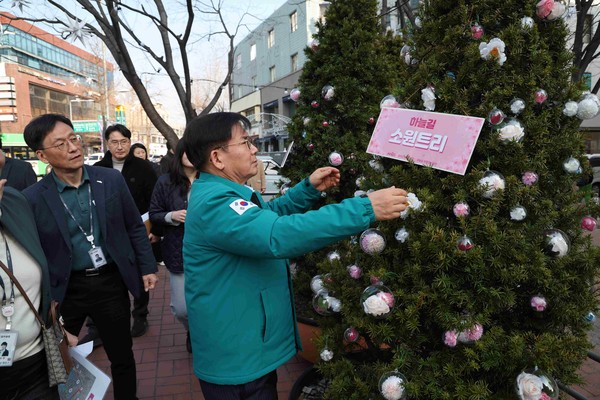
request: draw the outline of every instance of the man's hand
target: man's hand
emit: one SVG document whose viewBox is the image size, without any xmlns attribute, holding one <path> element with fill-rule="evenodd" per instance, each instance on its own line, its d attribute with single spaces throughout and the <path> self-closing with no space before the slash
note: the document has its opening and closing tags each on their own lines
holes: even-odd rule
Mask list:
<svg viewBox="0 0 600 400">
<path fill-rule="evenodd" d="M 151 274 L 143 275 L 144 290 L 147 292 L 152 289 L 154 289 L 157 282 L 158 282 L 158 277 L 153 273 Z"/>
<path fill-rule="evenodd" d="M 340 180 L 340 174 L 339 170 L 333 167 L 323 167 L 316 170 L 311 174 L 309 178 L 310 182 L 316 189 L 320 191 L 324 191 L 330 188 L 338 185 Z"/>
<path fill-rule="evenodd" d="M 187 211 L 186 209 L 182 209 L 182 210 L 173 211 L 171 214 L 171 218 L 172 220 L 180 223 L 184 223 L 186 218 Z"/>
<path fill-rule="evenodd" d="M 401 212 L 408 208 L 407 193 L 405 190 L 392 187 L 380 190 L 369 193 L 368 196 L 371 202 L 375 214 L 376 220 L 381 221 L 398 218 Z"/>
</svg>

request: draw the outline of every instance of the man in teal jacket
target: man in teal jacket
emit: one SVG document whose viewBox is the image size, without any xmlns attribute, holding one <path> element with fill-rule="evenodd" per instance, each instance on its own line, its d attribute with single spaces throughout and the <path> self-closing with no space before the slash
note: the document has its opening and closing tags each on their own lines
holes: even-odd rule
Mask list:
<svg viewBox="0 0 600 400">
<path fill-rule="evenodd" d="M 276 369 L 294 355 L 300 347 L 296 327 L 288 259 L 316 250 L 366 229 L 375 221 L 397 218 L 407 206 L 406 192 L 402 189 L 388 188 L 312 211 L 306 212 L 320 198 L 321 192 L 338 184 L 340 176 L 338 169 L 327 167 L 318 169 L 309 177 L 288 191 L 285 196 L 266 203 L 244 183 L 257 173 L 256 148 L 249 139 L 250 122 L 237 113 L 215 113 L 196 118 L 187 125 L 183 138 L 185 151 L 190 161 L 200 171 L 200 178 L 193 183 L 188 208 L 183 248 L 186 298 L 192 343 L 194 370 L 199 379 L 205 400 L 245 399 L 268 400 L 277 398 L 277 380 Z"/>
</svg>

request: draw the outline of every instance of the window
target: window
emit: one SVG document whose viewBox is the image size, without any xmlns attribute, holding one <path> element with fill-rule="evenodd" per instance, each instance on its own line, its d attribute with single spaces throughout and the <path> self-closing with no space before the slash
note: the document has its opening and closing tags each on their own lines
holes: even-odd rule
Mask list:
<svg viewBox="0 0 600 400">
<path fill-rule="evenodd" d="M 297 21 L 297 12 L 295 11 L 291 14 L 290 15 L 290 24 L 291 32 L 295 32 L 298 28 Z"/>
<path fill-rule="evenodd" d="M 298 70 L 298 53 L 296 53 L 292 55 L 290 59 L 291 61 L 291 72 L 294 72 Z"/>
<path fill-rule="evenodd" d="M 269 76 L 270 82 L 274 82 L 276 77 L 276 68 L 275 66 L 271 66 L 269 69 Z"/>
<path fill-rule="evenodd" d="M 257 86 L 256 81 L 256 76 L 252 76 L 251 81 L 251 85 L 253 91 Z"/>
<path fill-rule="evenodd" d="M 270 29 L 272 30 L 268 31 L 268 38 L 267 40 L 268 48 L 272 48 L 274 45 L 275 38 L 274 33 L 274 29 Z"/>
<path fill-rule="evenodd" d="M 250 61 L 253 61 L 256 57 L 256 44 L 252 44 L 250 48 Z"/>
<path fill-rule="evenodd" d="M 240 70 L 242 66 L 242 58 L 241 54 L 238 54 L 236 57 L 235 69 Z"/>
</svg>

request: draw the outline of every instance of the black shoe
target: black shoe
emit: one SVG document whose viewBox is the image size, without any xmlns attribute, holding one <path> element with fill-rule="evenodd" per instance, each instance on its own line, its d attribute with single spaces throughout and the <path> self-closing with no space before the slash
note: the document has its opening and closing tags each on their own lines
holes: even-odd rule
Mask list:
<svg viewBox="0 0 600 400">
<path fill-rule="evenodd" d="M 148 328 L 148 323 L 146 319 L 144 318 L 145 319 L 138 318 L 140 319 L 134 319 L 133 325 L 131 331 L 131 336 L 134 337 L 139 337 L 143 335 L 147 332 Z"/>
<path fill-rule="evenodd" d="M 186 348 L 188 352 L 188 353 L 192 353 L 192 347 L 191 343 L 190 334 L 188 330 L 186 337 Z"/>
<path fill-rule="evenodd" d="M 99 337 L 98 332 L 94 329 L 88 329 L 88 331 L 84 337 L 80 340 L 78 344 L 83 344 L 88 342 L 93 341 L 93 348 L 97 347 L 102 346 L 103 343 L 101 338 Z"/>
</svg>

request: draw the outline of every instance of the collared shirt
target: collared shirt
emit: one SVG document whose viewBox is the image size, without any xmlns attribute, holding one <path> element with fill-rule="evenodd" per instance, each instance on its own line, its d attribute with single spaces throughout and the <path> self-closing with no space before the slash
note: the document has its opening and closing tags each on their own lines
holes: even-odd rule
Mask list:
<svg viewBox="0 0 600 400">
<path fill-rule="evenodd" d="M 69 185 L 62 181 L 52 172 L 53 177 L 60 195 L 66 205 L 74 216 L 77 223 L 72 219 L 67 210 L 64 210 L 70 237 L 72 254 L 71 269 L 75 271 L 94 267 L 88 252 L 92 248 L 85 236 L 90 233 L 90 211 L 92 212 L 93 230 L 94 242 L 95 246 L 101 246 L 108 263 L 112 262 L 105 246 L 101 233 L 99 220 L 92 194 L 92 210 L 90 210 L 90 204 L 89 193 L 90 182 L 88 174 L 85 168 L 83 168 L 82 182 L 77 188 Z M 86 234 L 84 235 L 79 228 L 78 223 Z"/>
</svg>

